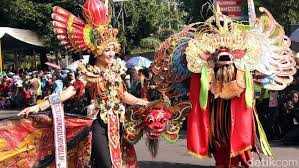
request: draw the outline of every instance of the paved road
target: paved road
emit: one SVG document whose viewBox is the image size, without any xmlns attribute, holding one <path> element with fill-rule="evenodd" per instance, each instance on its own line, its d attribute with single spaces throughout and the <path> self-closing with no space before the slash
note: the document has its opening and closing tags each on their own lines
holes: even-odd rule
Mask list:
<svg viewBox="0 0 299 168">
<path fill-rule="evenodd" d="M 138 159 L 140 162 L 140 167 L 143 168 L 196 168 L 206 168 L 211 166 L 215 163 L 212 159 L 208 159 L 200 160 L 190 155 L 186 152 L 185 141 L 185 139 L 179 139 L 177 143 L 173 144 L 169 144 L 164 141 L 165 140 L 160 141 L 159 150 L 158 154 L 156 158 L 152 158 L 146 147 L 145 142 L 144 140 L 140 141 L 136 146 L 137 155 Z"/>
<path fill-rule="evenodd" d="M 213 159 L 206 159 L 200 160 L 191 156 L 191 155 L 187 154 L 186 149 L 186 144 L 185 146 L 186 141 L 184 138 L 180 138 L 177 143 L 173 144 L 169 144 L 162 140 L 160 142 L 159 148 L 159 152 L 156 158 L 152 158 L 147 149 L 144 140 L 141 140 L 136 146 L 137 157 L 140 162 L 140 167 L 143 168 L 206 168 L 213 167 L 214 163 Z M 252 166 L 258 168 L 262 167 L 269 168 L 281 167 L 292 168 L 299 168 L 299 146 L 295 147 L 296 146 L 285 146 L 278 142 L 272 142 L 272 147 L 274 155 L 274 159 L 263 157 L 262 160 L 265 165 Z M 11 116 L 15 116 L 19 111 L 0 111 L 0 119 L 5 118 Z M 281 160 L 282 161 L 286 161 L 288 162 L 286 166 L 273 166 L 273 163 L 279 164 Z M 261 162 L 253 162 L 256 163 L 263 163 Z"/>
<path fill-rule="evenodd" d="M 179 139 L 176 144 L 168 144 L 164 141 L 160 141 L 160 147 L 158 155 L 155 159 L 152 158 L 146 148 L 144 141 L 139 142 L 136 146 L 137 153 L 138 159 L 140 163 L 141 168 L 206 168 L 213 167 L 214 163 L 213 159 L 206 159 L 200 160 L 190 155 L 186 152 L 185 139 Z M 255 155 L 256 160 L 253 162 L 257 168 L 265 167 L 266 168 L 284 167 L 289 168 L 299 168 L 299 146 L 295 147 L 290 146 L 288 147 L 283 145 L 279 142 L 272 142 L 272 147 L 274 155 L 274 159 L 263 157 L 261 163 Z M 282 162 L 286 162 L 285 165 L 287 166 L 273 166 L 274 164 L 278 165 Z"/>
</svg>

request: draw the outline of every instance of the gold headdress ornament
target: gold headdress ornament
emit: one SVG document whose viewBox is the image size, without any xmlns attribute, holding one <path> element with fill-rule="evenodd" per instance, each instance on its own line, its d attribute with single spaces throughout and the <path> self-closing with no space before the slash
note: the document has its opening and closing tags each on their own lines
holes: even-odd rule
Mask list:
<svg viewBox="0 0 299 168">
<path fill-rule="evenodd" d="M 260 7 L 261 16 L 256 17 L 254 7 L 253 0 L 248 0 L 250 17 L 249 24 L 243 22 L 235 21 L 231 18 L 222 14 L 218 5 L 214 5 L 214 15 L 204 22 L 194 23 L 188 26 L 180 32 L 170 37 L 162 43 L 156 55 L 153 63 L 151 67 L 153 74 L 153 79 L 159 91 L 168 94 L 179 92 L 184 94 L 184 80 L 190 79 L 190 87 L 186 89 L 193 106 L 188 122 L 197 125 L 196 127 L 189 129 L 191 134 L 196 132 L 196 136 L 187 136 L 188 148 L 191 152 L 200 156 L 208 156 L 211 139 L 216 141 L 212 145 L 221 145 L 227 142 L 233 144 L 230 151 L 235 150 L 233 146 L 240 149 L 231 138 L 237 139 L 240 136 L 233 137 L 229 132 L 231 123 L 228 119 L 227 112 L 233 115 L 239 115 L 241 119 L 237 117 L 235 121 L 239 120 L 248 119 L 248 124 L 254 120 L 251 116 L 255 115 L 256 124 L 258 128 L 259 141 L 264 154 L 271 156 L 272 153 L 265 134 L 256 114 L 252 112 L 254 104 L 254 85 L 258 85 L 269 90 L 282 90 L 292 82 L 293 76 L 296 72 L 296 64 L 290 46 L 290 40 L 285 35 L 283 27 L 277 23 L 269 11 Z M 245 126 L 241 127 L 249 130 L 243 135 L 256 136 L 247 133 L 251 133 L 254 126 Z M 199 145 L 203 148 L 198 148 L 198 139 L 208 143 Z M 251 141 L 244 141 L 242 146 L 252 145 Z M 231 158 L 236 156 L 237 152 L 231 152 Z M 226 104 L 225 100 L 230 100 L 230 108 Z M 218 127 L 222 129 L 224 125 L 226 131 L 219 131 Z M 243 148 L 242 153 L 250 148 Z M 209 114 L 214 116 L 209 119 Z M 176 101 L 173 96 L 171 100 Z M 199 132 L 202 136 L 197 136 Z"/>
<path fill-rule="evenodd" d="M 110 20 L 109 13 L 108 0 L 86 0 L 83 6 L 83 12 L 85 21 L 75 16 L 71 13 L 64 9 L 57 6 L 53 7 L 53 11 L 52 15 L 54 31 L 56 33 L 61 45 L 65 46 L 65 48 L 71 51 L 76 52 L 81 52 L 83 51 L 92 53 L 95 55 L 102 55 L 103 51 L 110 44 L 114 45 L 116 53 L 120 51 L 120 45 L 117 39 L 118 30 L 113 28 L 109 27 Z"/>
<path fill-rule="evenodd" d="M 264 8 L 260 8 L 261 15 L 260 17 L 256 17 L 252 0 L 248 0 L 249 8 L 250 23 L 249 25 L 234 21 L 230 18 L 222 14 L 218 4 L 215 8 L 214 15 L 199 26 L 194 34 L 194 38 L 190 40 L 187 48 L 186 49 L 186 57 L 189 71 L 196 73 L 201 73 L 203 67 L 208 67 L 208 72 L 212 72 L 218 62 L 218 58 L 225 53 L 229 56 L 229 60 L 226 62 L 231 62 L 238 70 L 251 72 L 252 73 L 256 71 L 265 75 L 261 78 L 253 80 L 269 90 L 280 90 L 286 87 L 293 79 L 292 75 L 296 72 L 296 66 L 290 46 L 289 38 L 285 36 L 285 33 L 283 27 L 277 23 L 269 11 Z"/>
</svg>

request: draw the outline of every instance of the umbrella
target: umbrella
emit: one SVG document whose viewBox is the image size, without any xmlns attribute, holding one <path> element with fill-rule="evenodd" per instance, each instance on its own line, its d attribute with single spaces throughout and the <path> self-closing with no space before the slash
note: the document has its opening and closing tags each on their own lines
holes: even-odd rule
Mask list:
<svg viewBox="0 0 299 168">
<path fill-rule="evenodd" d="M 292 33 L 290 37 L 292 41 L 297 42 L 299 42 L 299 28 L 297 29 Z"/>
<path fill-rule="evenodd" d="M 145 68 L 149 68 L 152 62 L 153 61 L 151 61 L 148 59 L 144 57 L 138 56 L 134 57 L 133 57 L 126 61 L 126 64 L 128 68 L 139 67 Z"/>
<path fill-rule="evenodd" d="M 54 68 L 55 69 L 59 69 L 60 71 L 61 67 L 60 66 L 49 62 L 44 63 L 50 67 Z"/>
</svg>

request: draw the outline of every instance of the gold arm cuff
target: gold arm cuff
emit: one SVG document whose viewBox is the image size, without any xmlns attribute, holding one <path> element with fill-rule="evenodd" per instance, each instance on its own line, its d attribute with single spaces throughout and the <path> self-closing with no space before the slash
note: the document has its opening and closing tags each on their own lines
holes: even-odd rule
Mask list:
<svg viewBox="0 0 299 168">
<path fill-rule="evenodd" d="M 49 109 L 50 104 L 49 100 L 47 99 L 49 98 L 45 99 L 40 103 L 39 102 L 38 106 L 41 112 L 42 111 L 43 111 L 47 109 L 48 107 Z"/>
</svg>

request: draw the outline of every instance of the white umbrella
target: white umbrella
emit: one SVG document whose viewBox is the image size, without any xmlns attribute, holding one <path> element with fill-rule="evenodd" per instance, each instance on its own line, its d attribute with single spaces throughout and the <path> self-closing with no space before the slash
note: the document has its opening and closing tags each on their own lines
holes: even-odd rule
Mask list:
<svg viewBox="0 0 299 168">
<path fill-rule="evenodd" d="M 127 67 L 129 68 L 138 67 L 145 68 L 149 68 L 152 62 L 152 61 L 149 60 L 149 59 L 139 56 L 135 56 L 137 57 L 132 57 L 128 60 L 126 62 Z"/>
<path fill-rule="evenodd" d="M 290 37 L 293 42 L 299 42 L 299 28 L 297 29 L 293 32 L 292 33 Z"/>
</svg>

